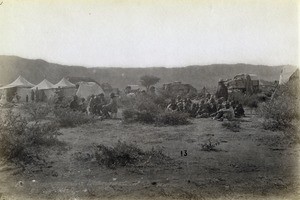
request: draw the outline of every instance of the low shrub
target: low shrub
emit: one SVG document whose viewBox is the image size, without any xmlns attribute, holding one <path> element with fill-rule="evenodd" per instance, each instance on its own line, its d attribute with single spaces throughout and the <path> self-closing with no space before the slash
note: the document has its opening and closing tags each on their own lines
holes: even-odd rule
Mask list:
<svg viewBox="0 0 300 200">
<path fill-rule="evenodd" d="M 115 147 L 109 147 L 102 145 L 98 145 L 97 147 L 97 151 L 95 154 L 98 164 L 103 165 L 109 168 L 114 168 L 122 166 L 126 166 L 126 165 L 135 163 L 140 157 L 140 156 L 144 154 L 142 151 L 133 145 L 129 145 L 125 143 L 120 142 L 119 141 Z"/>
<path fill-rule="evenodd" d="M 298 96 L 299 98 L 299 82 L 297 79 L 288 82 L 288 83 L 278 86 L 272 96 L 271 100 L 264 103 L 259 106 L 259 113 L 263 120 L 262 125 L 264 129 L 275 131 L 278 130 L 282 130 L 287 133 L 291 135 L 297 136 L 297 131 L 291 131 L 292 129 L 296 130 L 296 128 L 299 124 L 300 114 L 300 107 Z"/>
<path fill-rule="evenodd" d="M 259 102 L 262 102 L 267 100 L 267 97 L 263 94 L 257 94 L 247 95 L 239 91 L 234 91 L 229 95 L 229 99 L 235 101 L 239 101 L 242 105 L 247 106 L 251 108 L 257 108 Z"/>
<path fill-rule="evenodd" d="M 222 122 L 222 126 L 225 127 L 230 130 L 234 132 L 239 132 L 241 128 L 240 126 L 240 122 L 238 121 L 225 121 L 227 122 Z"/>
<path fill-rule="evenodd" d="M 97 145 L 97 147 L 95 153 L 95 157 L 99 165 L 104 166 L 111 169 L 114 169 L 118 167 L 122 167 L 141 164 L 144 165 L 151 163 L 160 164 L 167 161 L 171 159 L 163 154 L 162 150 L 155 150 L 153 149 L 149 151 L 144 151 L 132 144 L 127 144 L 124 142 L 120 142 L 120 141 L 113 147 L 108 147 L 104 145 Z"/>
<path fill-rule="evenodd" d="M 188 119 L 189 115 L 187 113 L 173 112 L 168 112 L 166 111 L 158 116 L 156 121 L 159 123 L 166 125 L 185 125 L 190 123 Z"/>
<path fill-rule="evenodd" d="M 274 131 L 279 130 L 281 129 L 280 125 L 276 120 L 272 119 L 263 119 L 262 125 L 265 130 L 269 130 Z"/>
<path fill-rule="evenodd" d="M 118 105 L 122 108 L 133 108 L 135 101 L 135 96 L 133 97 L 129 97 L 125 95 L 122 95 L 118 100 Z"/>
<path fill-rule="evenodd" d="M 79 125 L 85 124 L 87 123 L 91 123 L 95 121 L 95 118 L 92 116 L 88 115 L 85 113 L 78 111 L 72 111 L 71 109 L 67 108 L 57 108 L 54 110 L 54 114 L 56 117 L 55 119 L 58 124 L 62 127 L 73 127 Z"/>
<path fill-rule="evenodd" d="M 53 107 L 51 105 L 43 103 L 27 103 L 23 105 L 22 108 L 28 116 L 29 116 L 30 120 L 36 121 L 40 120 L 45 119 L 47 115 L 53 111 Z"/>
<path fill-rule="evenodd" d="M 140 112 L 149 113 L 154 113 L 152 114 L 156 115 L 162 111 L 160 107 L 155 103 L 154 99 L 148 96 L 137 96 L 135 103 L 133 108 Z"/>
<path fill-rule="evenodd" d="M 137 119 L 138 111 L 137 111 L 132 108 L 128 108 L 128 109 L 123 110 L 122 114 L 124 121 L 128 122 L 132 122 L 137 121 Z"/>
<path fill-rule="evenodd" d="M 55 96 L 52 102 L 53 102 L 53 104 L 56 109 L 59 108 L 69 108 L 70 104 L 73 99 L 73 97 L 69 97 L 59 96 L 55 95 Z"/>
<path fill-rule="evenodd" d="M 43 146 L 51 146 L 61 144 L 57 138 L 59 134 L 56 124 L 50 122 L 48 123 L 41 123 L 37 122 L 33 123 L 27 121 L 19 115 L 14 114 L 13 112 L 8 112 L 10 113 L 5 113 L 0 122 L 0 158 L 10 162 L 14 163 L 23 167 L 28 164 L 36 164 L 42 161 L 40 154 L 40 148 Z"/>
<path fill-rule="evenodd" d="M 298 104 L 295 99 L 292 99 L 286 96 L 281 96 L 268 102 L 261 104 L 259 108 L 259 113 L 263 118 L 264 119 L 262 124 L 264 129 L 269 130 L 275 131 L 276 130 L 284 130 L 290 126 L 291 126 L 291 122 L 295 119 L 299 119 L 299 109 Z"/>
<path fill-rule="evenodd" d="M 205 143 L 201 144 L 201 150 L 204 151 L 217 151 L 216 147 L 221 143 L 217 141 L 213 141 L 212 138 L 209 138 Z"/>
<path fill-rule="evenodd" d="M 167 104 L 166 99 L 157 97 L 153 97 L 145 95 L 140 95 L 142 96 L 137 96 L 135 99 L 134 105 L 131 107 L 129 107 L 123 111 L 123 118 L 125 122 L 138 122 L 150 124 L 154 123 L 168 125 L 185 125 L 189 123 L 188 119 L 189 115 L 187 113 L 173 112 L 169 112 L 165 111 L 165 108 Z"/>
<path fill-rule="evenodd" d="M 154 113 L 147 111 L 141 111 L 137 113 L 137 118 L 135 119 L 139 122 L 146 123 L 150 124 L 155 122 L 156 118 L 156 115 Z"/>
</svg>

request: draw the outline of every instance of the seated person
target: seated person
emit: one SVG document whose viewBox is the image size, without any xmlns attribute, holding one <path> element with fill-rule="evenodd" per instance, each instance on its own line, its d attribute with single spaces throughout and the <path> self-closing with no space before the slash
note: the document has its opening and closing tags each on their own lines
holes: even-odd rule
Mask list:
<svg viewBox="0 0 300 200">
<path fill-rule="evenodd" d="M 220 109 L 216 114 L 214 118 L 215 119 L 221 121 L 223 121 L 224 118 L 228 120 L 229 121 L 231 121 L 234 117 L 234 111 L 232 107 L 231 107 L 229 103 L 226 103 L 225 106 L 225 108 Z"/>
<path fill-rule="evenodd" d="M 174 99 L 172 99 L 170 104 L 167 106 L 167 110 L 170 111 L 176 111 L 178 108 L 176 103 Z"/>
<path fill-rule="evenodd" d="M 198 117 L 203 118 L 209 117 L 209 105 L 207 102 L 206 104 L 204 100 L 201 100 L 200 103 L 198 111 Z"/>
<path fill-rule="evenodd" d="M 184 111 L 184 105 L 182 101 L 181 101 L 177 103 L 177 111 L 182 112 Z"/>
<path fill-rule="evenodd" d="M 237 105 L 235 106 L 234 111 L 235 117 L 239 118 L 240 117 L 244 117 L 245 116 L 245 112 L 243 107 L 241 103 L 237 102 Z"/>
<path fill-rule="evenodd" d="M 199 110 L 198 104 L 194 103 L 192 103 L 191 108 L 189 111 L 189 115 L 192 117 L 196 117 L 198 113 L 198 108 Z"/>
</svg>

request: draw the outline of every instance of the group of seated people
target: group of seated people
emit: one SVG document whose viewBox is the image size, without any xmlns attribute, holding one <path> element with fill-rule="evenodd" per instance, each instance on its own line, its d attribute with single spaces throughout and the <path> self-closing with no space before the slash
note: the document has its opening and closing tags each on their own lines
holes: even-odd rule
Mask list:
<svg viewBox="0 0 300 200">
<path fill-rule="evenodd" d="M 91 95 L 88 99 L 88 104 L 83 97 L 80 101 L 76 95 L 73 97 L 73 101 L 71 101 L 70 106 L 70 108 L 74 111 L 79 111 L 86 112 L 90 115 L 91 114 L 97 116 L 101 116 L 105 118 L 115 118 L 117 114 L 118 109 L 117 108 L 116 95 L 113 93 L 110 94 L 111 102 L 110 100 L 109 104 L 105 98 L 103 93 L 96 95 Z"/>
<path fill-rule="evenodd" d="M 178 95 L 176 99 L 172 99 L 170 104 L 167 106 L 167 110 L 171 111 L 175 111 L 188 113 L 191 117 L 203 118 L 214 117 L 212 118 L 218 120 L 222 120 L 225 118 L 229 120 L 231 120 L 235 117 L 237 118 L 245 116 L 245 112 L 243 107 L 242 104 L 237 101 L 227 101 L 224 97 L 218 98 L 220 99 L 215 99 L 215 97 L 209 94 L 202 98 L 198 101 L 194 101 L 194 103 L 191 99 L 187 98 L 183 99 L 179 96 Z"/>
</svg>

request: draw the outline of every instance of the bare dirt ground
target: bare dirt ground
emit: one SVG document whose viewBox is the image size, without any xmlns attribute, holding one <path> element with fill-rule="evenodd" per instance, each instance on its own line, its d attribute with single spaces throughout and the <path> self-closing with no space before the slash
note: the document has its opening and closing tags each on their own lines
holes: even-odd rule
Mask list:
<svg viewBox="0 0 300 200">
<path fill-rule="evenodd" d="M 0 199 L 142 199 L 277 199 L 299 199 L 300 194 L 298 165 L 299 161 L 300 145 L 293 143 L 284 137 L 283 132 L 276 132 L 266 131 L 262 129 L 256 116 L 249 115 L 241 123 L 241 132 L 233 132 L 223 127 L 220 122 L 209 119 L 194 119 L 190 125 L 182 126 L 160 126 L 137 124 L 126 124 L 119 120 L 106 120 L 73 128 L 61 129 L 59 139 L 66 142 L 66 146 L 53 148 L 45 150 L 49 163 L 47 167 L 40 168 L 36 167 L 21 173 L 18 169 L 2 164 L 0 166 Z M 93 147 L 98 144 L 113 146 L 119 141 L 123 141 L 129 144 L 134 144 L 143 150 L 160 149 L 172 159 L 159 163 L 122 167 L 111 169 L 99 165 L 93 157 Z M 213 142 L 220 142 L 215 151 L 203 151 L 202 146 L 210 137 Z M 186 150 L 187 156 L 180 154 Z"/>
</svg>

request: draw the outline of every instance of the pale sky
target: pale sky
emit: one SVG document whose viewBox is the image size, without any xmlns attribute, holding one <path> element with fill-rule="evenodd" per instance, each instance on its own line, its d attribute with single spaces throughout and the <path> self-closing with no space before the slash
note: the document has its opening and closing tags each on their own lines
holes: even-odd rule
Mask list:
<svg viewBox="0 0 300 200">
<path fill-rule="evenodd" d="M 60 0 L 0 0 L 0 55 L 15 55 L 26 58 L 41 59 L 59 64 L 110 67 L 150 67 L 157 66 L 174 67 L 190 65 L 199 65 L 219 63 L 226 63 L 231 64 L 238 63 L 261 64 L 271 65 L 298 64 L 299 46 L 299 3 L 295 0 L 210 0 L 163 0 L 157 1 L 145 0 L 141 1 L 119 0 L 78 1 Z"/>
</svg>

